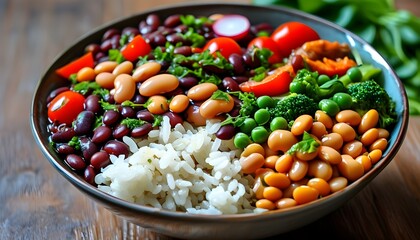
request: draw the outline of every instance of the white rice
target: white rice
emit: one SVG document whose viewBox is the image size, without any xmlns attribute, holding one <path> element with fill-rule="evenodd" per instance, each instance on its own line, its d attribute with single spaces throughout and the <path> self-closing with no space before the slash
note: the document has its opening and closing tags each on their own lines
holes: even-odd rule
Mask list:
<svg viewBox="0 0 420 240">
<path fill-rule="evenodd" d="M 124 137 L 123 141 L 129 146 L 132 155 L 125 159 L 124 155 L 118 156 L 111 156 L 111 164 L 102 170 L 95 179 L 99 189 L 112 195 L 127 201 L 173 211 L 182 211 L 195 214 L 231 214 L 253 212 L 259 212 L 250 204 L 254 201 L 251 186 L 254 181 L 252 177 L 242 175 L 239 160 L 240 151 L 235 148 L 232 141 L 219 140 L 213 136 L 221 126 L 219 121 L 208 121 L 205 127 L 195 128 L 188 123 L 180 124 L 171 129 L 169 119 L 164 116 L 162 125 L 159 130 L 153 130 L 148 134 L 148 138 L 137 143 L 129 137 Z"/>
</svg>

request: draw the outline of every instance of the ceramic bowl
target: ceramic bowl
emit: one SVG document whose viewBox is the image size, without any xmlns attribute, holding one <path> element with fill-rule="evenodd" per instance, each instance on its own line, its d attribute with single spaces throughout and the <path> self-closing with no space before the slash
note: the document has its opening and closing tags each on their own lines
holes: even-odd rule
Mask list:
<svg viewBox="0 0 420 240">
<path fill-rule="evenodd" d="M 30 122 L 35 139 L 44 155 L 60 174 L 78 189 L 94 200 L 98 202 L 115 214 L 141 226 L 166 235 L 179 238 L 185 238 L 214 239 L 218 238 L 233 239 L 259 238 L 271 236 L 293 230 L 315 221 L 337 209 L 353 197 L 379 174 L 395 156 L 403 141 L 407 129 L 408 119 L 408 104 L 403 85 L 389 65 L 374 48 L 355 35 L 334 24 L 319 18 L 298 11 L 277 7 L 268 7 L 237 4 L 195 4 L 191 5 L 179 5 L 154 9 L 114 21 L 99 28 L 80 38 L 77 42 L 62 53 L 51 65 L 40 80 L 33 97 Z M 389 145 L 382 159 L 368 172 L 362 177 L 341 191 L 307 204 L 284 210 L 271 211 L 260 214 L 247 214 L 212 216 L 204 215 L 195 215 L 177 212 L 170 212 L 127 202 L 107 194 L 88 184 L 79 176 L 71 170 L 48 144 L 48 133 L 46 127 L 48 123 L 46 101 L 48 95 L 50 91 L 65 84 L 53 71 L 59 67 L 81 55 L 86 45 L 93 42 L 99 42 L 104 32 L 111 27 L 120 28 L 127 26 L 135 26 L 150 13 L 154 13 L 163 18 L 176 13 L 199 15 L 209 15 L 217 13 L 233 13 L 245 15 L 254 23 L 261 23 L 266 22 L 276 26 L 287 21 L 300 21 L 314 28 L 323 39 L 347 43 L 359 53 L 364 62 L 370 63 L 381 69 L 384 74 L 380 82 L 396 103 L 396 110 L 398 114 L 398 121 L 390 136 Z"/>
</svg>

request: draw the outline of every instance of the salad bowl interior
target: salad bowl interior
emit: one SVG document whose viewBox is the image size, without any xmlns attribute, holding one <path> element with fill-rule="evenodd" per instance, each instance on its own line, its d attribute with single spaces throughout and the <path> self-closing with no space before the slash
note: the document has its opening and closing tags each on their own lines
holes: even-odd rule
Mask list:
<svg viewBox="0 0 420 240">
<path fill-rule="evenodd" d="M 158 8 L 114 21 L 102 26 L 83 36 L 74 44 L 60 54 L 50 66 L 40 80 L 33 97 L 30 122 L 35 139 L 40 149 L 47 159 L 59 173 L 78 189 L 117 215 L 141 226 L 166 235 L 181 238 L 196 238 L 207 239 L 224 238 L 228 239 L 237 238 L 241 239 L 266 237 L 287 232 L 298 228 L 315 221 L 337 209 L 352 198 L 380 173 L 395 156 L 403 141 L 408 123 L 408 107 L 407 98 L 402 84 L 384 58 L 371 46 L 355 35 L 334 24 L 319 18 L 298 11 L 277 7 L 267 7 L 238 4 L 190 4 Z M 276 26 L 288 21 L 298 21 L 308 25 L 317 31 L 322 39 L 347 43 L 353 49 L 353 54 L 365 63 L 369 63 L 382 70 L 383 76 L 379 79 L 381 84 L 396 103 L 396 111 L 398 115 L 397 123 L 390 134 L 389 145 L 382 158 L 370 171 L 341 191 L 310 203 L 283 210 L 277 210 L 261 213 L 217 215 L 189 214 L 178 212 L 172 212 L 131 203 L 112 196 L 85 182 L 83 178 L 75 173 L 63 162 L 58 154 L 49 146 L 47 126 L 49 124 L 46 99 L 52 90 L 67 84 L 54 73 L 56 69 L 81 55 L 88 44 L 94 42 L 99 42 L 107 29 L 112 28 L 122 29 L 127 26 L 137 26 L 140 21 L 145 19 L 150 13 L 158 14 L 162 19 L 176 13 L 208 16 L 214 14 L 237 14 L 245 16 L 253 23 L 267 23 Z"/>
</svg>

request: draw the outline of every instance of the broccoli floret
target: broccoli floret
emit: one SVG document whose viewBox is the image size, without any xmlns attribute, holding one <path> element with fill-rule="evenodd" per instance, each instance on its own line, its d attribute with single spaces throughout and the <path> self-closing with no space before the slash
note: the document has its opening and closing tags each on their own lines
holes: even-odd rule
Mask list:
<svg viewBox="0 0 420 240">
<path fill-rule="evenodd" d="M 293 121 L 299 116 L 304 114 L 308 114 L 313 116 L 318 109 L 318 104 L 314 100 L 303 94 L 292 93 L 279 100 L 274 108 L 270 108 L 269 110 L 272 117 L 276 117 L 278 116 L 283 117 L 289 122 Z"/>
<path fill-rule="evenodd" d="M 379 114 L 379 126 L 382 128 L 388 128 L 397 122 L 397 115 L 395 109 L 395 103 L 390 97 L 383 87 L 373 80 L 367 80 L 349 85 L 348 89 L 348 93 L 351 95 L 354 107 L 357 112 L 362 115 L 371 109 L 376 109 Z"/>
</svg>

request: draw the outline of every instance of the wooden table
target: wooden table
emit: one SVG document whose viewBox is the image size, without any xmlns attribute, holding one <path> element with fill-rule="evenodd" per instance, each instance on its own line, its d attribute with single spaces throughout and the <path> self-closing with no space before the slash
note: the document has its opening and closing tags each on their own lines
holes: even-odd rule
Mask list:
<svg viewBox="0 0 420 240">
<path fill-rule="evenodd" d="M 80 0 L 0 0 L 0 145 L 0 239 L 169 239 L 129 223 L 113 215 L 107 210 L 93 202 L 67 182 L 50 164 L 40 152 L 33 138 L 29 125 L 29 117 L 31 98 L 39 78 L 60 52 L 75 41 L 78 37 L 108 21 L 136 13 L 152 7 L 180 2 L 189 2 L 185 0 L 125 0 L 121 1 L 105 0 L 88 1 Z M 298 239 L 330 236 L 338 239 L 420 239 L 420 151 L 418 145 L 420 141 L 420 117 L 411 117 L 407 136 L 403 145 L 393 162 L 358 195 L 338 210 L 314 223 L 295 231 L 275 238 Z M 397 1 L 398 7 L 412 10 L 416 15 L 420 16 L 420 2 L 416 0 Z M 232 2 L 250 2 L 246 0 L 237 0 Z"/>
</svg>

